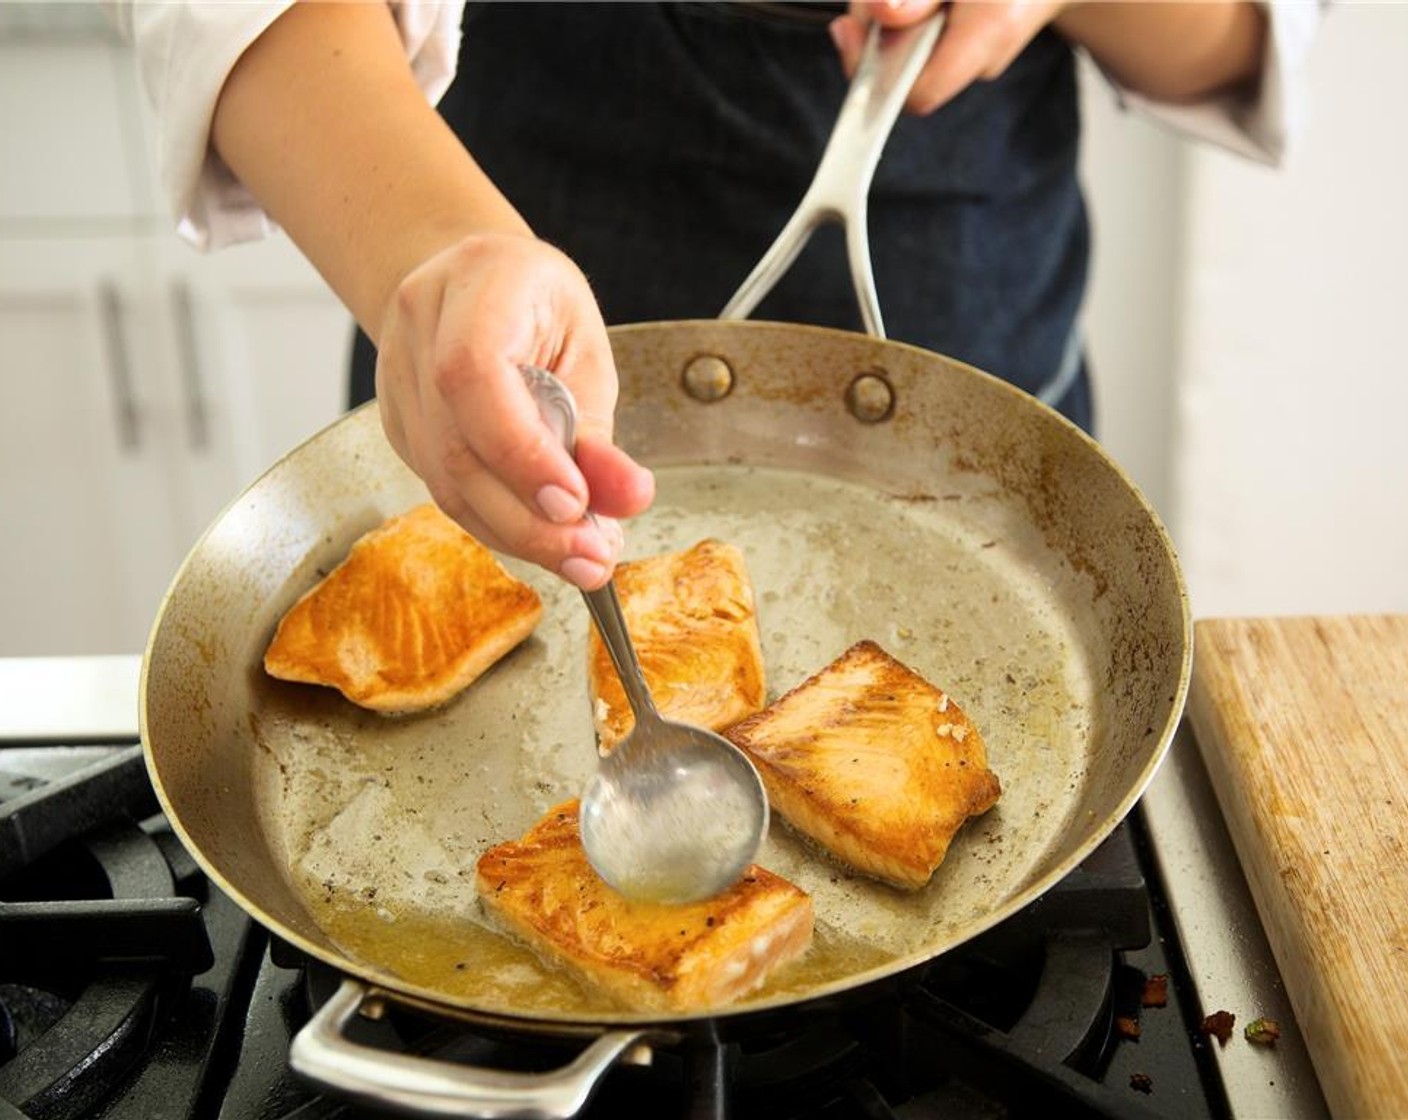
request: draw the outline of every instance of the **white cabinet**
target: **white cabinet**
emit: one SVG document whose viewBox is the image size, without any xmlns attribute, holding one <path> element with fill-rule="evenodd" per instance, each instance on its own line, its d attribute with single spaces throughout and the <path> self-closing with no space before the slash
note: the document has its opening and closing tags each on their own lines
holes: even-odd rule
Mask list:
<svg viewBox="0 0 1408 1120">
<path fill-rule="evenodd" d="M 0 338 L 3 342 L 4 409 L 0 409 L 0 506 L 5 542 L 0 567 L 0 649 L 5 655 L 131 651 L 132 640 L 141 640 L 141 613 L 149 608 L 182 537 L 166 494 L 170 465 L 165 459 L 157 394 L 137 345 L 143 339 L 131 297 L 132 257 L 122 242 L 54 242 L 19 246 L 0 241 Z"/>
<path fill-rule="evenodd" d="M 282 238 L 202 256 L 179 240 L 153 196 L 135 68 L 127 48 L 92 23 L 84 34 L 0 36 L 0 518 L 0 656 L 140 653 L 170 578 L 215 514 L 277 458 L 342 413 L 352 325 L 350 318 L 305 260 Z"/>
<path fill-rule="evenodd" d="M 188 546 L 226 504 L 281 456 L 337 417 L 344 409 L 352 327 L 350 316 L 286 239 L 281 238 L 201 256 L 169 237 L 157 245 L 143 282 L 151 325 L 164 351 L 155 362 L 162 367 L 170 415 L 167 430 L 174 442 L 173 499 Z"/>
</svg>

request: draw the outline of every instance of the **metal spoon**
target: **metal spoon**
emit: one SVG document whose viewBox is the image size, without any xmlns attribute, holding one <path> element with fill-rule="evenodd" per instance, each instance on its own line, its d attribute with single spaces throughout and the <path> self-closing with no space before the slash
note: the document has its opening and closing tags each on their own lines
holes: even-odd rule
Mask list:
<svg viewBox="0 0 1408 1120">
<path fill-rule="evenodd" d="M 732 743 L 711 731 L 662 718 L 655 707 L 631 642 L 614 582 L 583 595 L 622 684 L 635 718 L 634 728 L 601 762 L 581 797 L 581 839 L 590 864 L 605 881 L 622 894 L 635 900 L 680 904 L 712 897 L 736 883 L 758 852 L 768 826 L 769 810 L 763 783 L 751 761 Z M 522 367 L 543 419 L 571 453 L 575 448 L 576 408 L 569 390 L 551 373 L 532 367 Z"/>
</svg>

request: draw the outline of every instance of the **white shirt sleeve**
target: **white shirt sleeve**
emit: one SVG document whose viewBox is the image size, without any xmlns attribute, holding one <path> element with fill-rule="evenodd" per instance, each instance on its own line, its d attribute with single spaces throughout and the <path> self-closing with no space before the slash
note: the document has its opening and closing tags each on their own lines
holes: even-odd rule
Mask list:
<svg viewBox="0 0 1408 1120">
<path fill-rule="evenodd" d="M 109 0 L 116 25 L 135 47 L 143 88 L 152 107 L 158 181 L 182 236 L 204 251 L 264 237 L 276 228 L 260 205 L 211 148 L 209 140 L 215 105 L 226 78 L 243 52 L 292 4 L 287 0 Z M 389 0 L 416 81 L 432 104 L 437 103 L 451 83 L 456 65 L 464 0 L 402 3 Z"/>
<path fill-rule="evenodd" d="M 1318 27 L 1324 0 L 1267 0 L 1268 30 L 1265 61 L 1260 87 L 1254 96 L 1226 96 L 1187 106 L 1162 104 L 1123 89 L 1111 80 L 1121 105 L 1158 119 L 1192 138 L 1211 142 L 1261 163 L 1280 165 L 1301 129 L 1305 110 L 1303 67 Z"/>
</svg>

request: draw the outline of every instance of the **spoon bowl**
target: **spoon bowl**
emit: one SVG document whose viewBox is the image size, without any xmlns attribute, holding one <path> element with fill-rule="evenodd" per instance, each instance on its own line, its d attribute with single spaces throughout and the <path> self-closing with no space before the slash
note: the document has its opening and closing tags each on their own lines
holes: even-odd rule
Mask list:
<svg viewBox="0 0 1408 1120">
<path fill-rule="evenodd" d="M 605 757 L 583 793 L 581 812 L 582 843 L 595 870 L 622 895 L 642 901 L 684 903 L 714 896 L 736 883 L 756 856 L 768 819 L 766 795 L 756 769 L 740 750 L 724 738 L 699 728 L 657 718 L 638 722 L 634 731 Z"/>
<path fill-rule="evenodd" d="M 630 637 L 614 581 L 583 595 L 634 713 L 634 728 L 600 762 L 581 799 L 580 819 L 583 848 L 594 870 L 617 891 L 633 900 L 673 904 L 694 902 L 717 895 L 737 882 L 756 856 L 768 828 L 769 812 L 764 786 L 754 764 L 733 744 L 713 731 L 664 719 L 655 707 Z M 575 448 L 576 408 L 570 392 L 554 375 L 532 366 L 522 371 L 543 418 L 570 452 Z"/>
</svg>

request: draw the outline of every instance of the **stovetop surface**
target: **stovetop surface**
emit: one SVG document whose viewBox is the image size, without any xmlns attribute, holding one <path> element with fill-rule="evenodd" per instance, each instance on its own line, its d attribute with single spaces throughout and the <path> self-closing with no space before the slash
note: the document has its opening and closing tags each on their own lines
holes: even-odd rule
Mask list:
<svg viewBox="0 0 1408 1120">
<path fill-rule="evenodd" d="M 290 1041 L 340 978 L 318 962 L 303 962 L 208 882 L 160 817 L 134 746 L 8 748 L 0 759 L 0 1118 L 218 1117 L 222 1120 L 379 1116 L 377 1112 L 332 1098 L 294 1076 L 287 1065 Z M 650 1066 L 618 1066 L 607 1073 L 582 1116 L 618 1116 L 627 1105 L 657 1115 L 761 1117 L 988 1117 L 1029 1115 L 1213 1117 L 1229 1113 L 1183 976 L 1176 938 L 1151 878 L 1141 818 L 1136 812 L 1082 868 L 1020 915 L 911 974 L 752 1031 L 723 1018 L 727 1040 L 656 1048 Z M 548 1069 L 573 1057 L 573 1045 L 540 1037 L 475 1034 L 461 1025 L 397 1011 L 354 1028 L 372 1045 L 498 1068 Z M 1167 1006 L 1140 1006 L 1148 979 L 1170 976 Z"/>
</svg>

